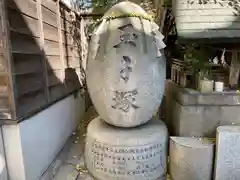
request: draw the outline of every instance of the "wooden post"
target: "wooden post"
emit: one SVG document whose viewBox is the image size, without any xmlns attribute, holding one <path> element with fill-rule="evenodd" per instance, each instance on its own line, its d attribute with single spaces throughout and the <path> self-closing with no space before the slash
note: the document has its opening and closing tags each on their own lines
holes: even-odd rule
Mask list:
<svg viewBox="0 0 240 180">
<path fill-rule="evenodd" d="M 37 0 L 37 12 L 39 25 L 40 33 L 40 46 L 42 59 L 43 71 L 43 81 L 45 82 L 45 86 L 44 88 L 46 96 L 47 102 L 51 101 L 50 100 L 49 89 L 48 75 L 47 62 L 46 62 L 47 60 L 45 56 L 44 49 L 44 36 L 42 14 L 42 0 Z"/>
<path fill-rule="evenodd" d="M 15 80 L 12 76 L 12 66 L 11 62 L 12 57 L 10 45 L 9 30 L 9 24 L 7 16 L 7 11 L 6 13 L 7 8 L 6 1 L 4 0 L 0 0 L 0 59 L 2 54 L 2 59 L 3 61 L 1 62 L 4 68 L 4 72 L 3 72 L 7 78 L 7 91 L 7 95 L 9 102 L 8 107 L 9 105 L 9 112 L 11 114 L 5 114 L 9 117 L 6 117 L 6 119 L 16 120 L 16 109 L 14 88 L 15 86 Z M 3 108 L 7 108 L 5 107 L 1 107 L 1 103 L 0 106 L 1 112 L 3 112 Z"/>
<path fill-rule="evenodd" d="M 238 84 L 240 69 L 240 56 L 239 52 L 235 51 L 233 52 L 232 53 L 232 57 L 230 69 L 229 80 L 229 84 L 231 88 L 238 88 Z"/>
<path fill-rule="evenodd" d="M 60 5 L 60 0 L 57 0 L 57 22 L 58 20 L 57 24 L 58 28 L 59 42 L 60 57 L 62 65 L 61 75 L 62 81 L 64 78 L 65 74 L 64 70 L 67 66 L 66 65 L 65 59 L 63 51 L 64 51 L 63 44 L 62 33 L 61 20 Z M 62 83 L 64 83 L 63 81 Z"/>
<path fill-rule="evenodd" d="M 229 80 L 229 84 L 231 88 L 238 88 L 238 84 L 240 69 L 240 56 L 239 52 L 235 51 L 232 52 L 232 57 L 230 69 Z"/>
</svg>

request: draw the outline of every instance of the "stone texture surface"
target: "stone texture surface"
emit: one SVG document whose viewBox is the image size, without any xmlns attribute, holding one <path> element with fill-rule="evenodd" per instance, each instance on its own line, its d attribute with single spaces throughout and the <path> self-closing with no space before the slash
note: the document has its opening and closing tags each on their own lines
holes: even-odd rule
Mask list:
<svg viewBox="0 0 240 180">
<path fill-rule="evenodd" d="M 86 75 L 88 88 L 92 101 L 102 119 L 113 125 L 123 127 L 133 127 L 144 123 L 150 120 L 153 115 L 158 109 L 161 102 L 164 91 L 164 83 L 166 75 L 166 63 L 165 56 L 159 51 L 165 47 L 162 34 L 158 30 L 158 26 L 153 22 L 143 19 L 130 17 L 118 18 L 107 21 L 103 21 L 96 30 L 91 39 Z M 122 13 L 124 8 L 124 13 L 134 13 L 146 15 L 146 12 L 139 6 L 130 2 L 126 1 L 113 6 L 105 15 L 118 12 Z"/>
<path fill-rule="evenodd" d="M 172 179 L 173 180 L 212 180 L 213 161 L 214 153 L 214 142 L 208 139 L 203 139 L 187 137 L 170 137 L 170 175 Z"/>
<path fill-rule="evenodd" d="M 217 141 L 216 148 L 215 167 L 215 171 L 214 180 L 239 180 L 240 178 L 240 150 L 239 152 L 240 146 L 240 126 L 221 126 L 217 128 Z"/>
<path fill-rule="evenodd" d="M 167 111 L 166 114 L 166 122 L 169 128 L 170 133 L 175 136 L 186 136 L 190 137 L 194 136 L 201 137 L 215 137 L 216 132 L 216 128 L 221 125 L 240 125 L 239 110 L 240 112 L 240 97 L 238 94 L 230 92 L 222 93 L 216 93 L 208 94 L 200 93 L 194 90 L 189 89 L 181 88 L 171 81 L 167 79 L 165 91 Z"/>
<path fill-rule="evenodd" d="M 86 138 L 85 153 L 86 165 L 90 173 L 99 180 L 153 180 L 158 178 L 162 179 L 166 179 L 166 175 L 167 167 L 166 163 L 167 155 L 167 149 L 168 133 L 165 124 L 159 120 L 152 120 L 145 124 L 139 127 L 129 129 L 117 128 L 107 124 L 98 117 L 89 123 Z"/>
</svg>

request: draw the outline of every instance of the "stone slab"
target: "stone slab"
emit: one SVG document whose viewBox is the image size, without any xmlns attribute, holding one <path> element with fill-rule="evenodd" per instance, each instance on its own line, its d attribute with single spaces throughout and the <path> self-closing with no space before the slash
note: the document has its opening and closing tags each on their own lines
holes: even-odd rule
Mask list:
<svg viewBox="0 0 240 180">
<path fill-rule="evenodd" d="M 221 126 L 217 128 L 217 139 L 215 161 L 215 167 L 214 180 L 239 180 L 240 178 L 240 126 Z"/>
<path fill-rule="evenodd" d="M 173 180 L 212 180 L 212 169 L 213 165 L 214 147 L 214 142 L 211 140 L 203 138 L 180 137 L 170 137 L 170 175 L 172 179 Z"/>
<path fill-rule="evenodd" d="M 190 137 L 194 136 L 199 137 L 209 137 L 214 138 L 215 136 L 217 127 L 223 125 L 240 125 L 240 120 L 239 116 L 240 106 L 188 106 L 184 106 L 175 101 L 171 101 L 171 105 L 172 115 L 168 116 L 168 120 L 169 128 L 171 129 L 172 135 L 177 136 L 185 136 Z"/>
<path fill-rule="evenodd" d="M 194 89 L 187 88 L 183 88 L 178 85 L 172 81 L 170 80 L 166 80 L 166 83 L 165 94 L 171 94 L 172 99 L 176 100 L 179 104 L 184 105 L 212 105 L 231 106 L 240 106 L 240 98 L 239 93 L 232 91 L 227 91 L 219 93 L 220 92 L 207 93 L 203 93 L 198 91 Z"/>
</svg>

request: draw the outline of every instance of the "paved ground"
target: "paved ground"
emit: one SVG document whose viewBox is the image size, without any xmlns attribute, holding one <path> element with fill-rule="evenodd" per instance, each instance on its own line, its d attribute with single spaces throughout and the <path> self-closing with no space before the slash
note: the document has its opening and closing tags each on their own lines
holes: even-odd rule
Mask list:
<svg viewBox="0 0 240 180">
<path fill-rule="evenodd" d="M 84 153 L 84 144 L 86 129 L 87 125 L 91 119 L 92 119 L 97 115 L 94 109 L 93 108 L 89 108 L 89 109 L 80 123 L 76 132 L 74 132 L 65 145 L 63 149 L 52 164 L 44 174 L 41 178 L 41 180 L 94 180 L 88 172 L 85 167 L 84 162 L 83 151 Z"/>
<path fill-rule="evenodd" d="M 86 128 L 88 124 L 93 118 L 97 116 L 97 115 L 96 111 L 92 108 L 90 108 L 80 123 L 76 132 L 74 132 L 65 145 L 63 149 L 52 164 L 41 178 L 41 180 L 94 180 L 94 178 L 90 175 L 85 167 L 84 160 L 83 151 L 84 153 L 84 142 L 85 138 Z"/>
</svg>

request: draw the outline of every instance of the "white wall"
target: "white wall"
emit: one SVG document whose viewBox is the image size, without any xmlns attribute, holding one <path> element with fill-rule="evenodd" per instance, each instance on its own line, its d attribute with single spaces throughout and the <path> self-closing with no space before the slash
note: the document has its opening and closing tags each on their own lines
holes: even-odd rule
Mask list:
<svg viewBox="0 0 240 180">
<path fill-rule="evenodd" d="M 8 180 L 7 170 L 6 166 L 5 157 L 4 146 L 2 136 L 2 130 L 0 126 L 0 180 Z"/>
<path fill-rule="evenodd" d="M 85 101 L 79 94 L 75 99 L 73 95 L 68 97 L 36 115 L 22 122 L 17 125 L 3 125 L 3 133 L 7 163 L 10 180 L 38 180 L 51 163 L 62 148 L 64 144 L 68 138 L 77 126 L 80 119 L 81 115 L 83 115 L 85 110 Z"/>
</svg>

